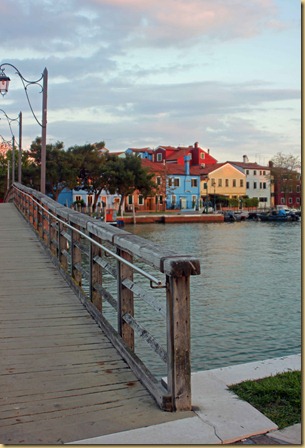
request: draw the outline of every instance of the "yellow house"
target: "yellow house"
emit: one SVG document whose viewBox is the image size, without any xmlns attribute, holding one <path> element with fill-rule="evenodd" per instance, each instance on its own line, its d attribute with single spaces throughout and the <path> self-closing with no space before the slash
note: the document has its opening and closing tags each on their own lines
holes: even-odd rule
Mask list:
<svg viewBox="0 0 305 448">
<path fill-rule="evenodd" d="M 238 199 L 246 195 L 246 175 L 236 167 L 227 162 L 225 163 L 220 163 L 209 167 L 206 171 L 206 178 L 201 180 L 201 196 L 205 198 L 213 196 L 224 196 L 228 198 L 233 198 Z"/>
</svg>

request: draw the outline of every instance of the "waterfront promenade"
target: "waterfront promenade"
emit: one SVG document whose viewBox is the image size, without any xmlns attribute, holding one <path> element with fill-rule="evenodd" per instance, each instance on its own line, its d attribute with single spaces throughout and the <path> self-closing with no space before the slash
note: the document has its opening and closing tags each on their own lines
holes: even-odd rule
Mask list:
<svg viewBox="0 0 305 448">
<path fill-rule="evenodd" d="M 1 258 L 0 287 L 1 326 L 0 332 L 1 370 L 0 444 L 55 444 L 70 443 L 93 444 L 213 444 L 232 443 L 253 435 L 268 433 L 277 436 L 276 425 L 246 403 L 239 400 L 227 390 L 227 384 L 262 377 L 282 371 L 300 369 L 301 364 L 299 355 L 192 374 L 192 398 L 193 411 L 176 413 L 162 412 L 148 393 L 120 357 L 61 276 L 49 259 L 35 234 L 21 216 L 13 204 L 0 204 L 0 254 Z"/>
</svg>

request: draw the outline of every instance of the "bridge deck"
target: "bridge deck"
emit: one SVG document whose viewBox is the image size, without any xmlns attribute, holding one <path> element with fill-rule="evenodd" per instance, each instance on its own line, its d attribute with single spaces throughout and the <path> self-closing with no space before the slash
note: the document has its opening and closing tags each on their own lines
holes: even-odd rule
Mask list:
<svg viewBox="0 0 305 448">
<path fill-rule="evenodd" d="M 136 378 L 97 325 L 84 308 L 46 255 L 36 236 L 12 204 L 0 204 L 0 354 L 1 358 L 0 375 L 0 444 L 59 444 L 151 425 L 189 416 L 191 413 L 166 413 L 161 411 L 146 390 Z"/>
</svg>

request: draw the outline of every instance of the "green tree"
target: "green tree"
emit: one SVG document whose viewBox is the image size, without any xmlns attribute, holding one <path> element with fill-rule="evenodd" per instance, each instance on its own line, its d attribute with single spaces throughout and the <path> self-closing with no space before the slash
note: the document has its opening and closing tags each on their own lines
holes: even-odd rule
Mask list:
<svg viewBox="0 0 305 448">
<path fill-rule="evenodd" d="M 78 185 L 88 192 L 94 195 L 93 206 L 93 211 L 95 210 L 99 196 L 105 187 L 105 181 L 103 174 L 105 170 L 105 166 L 110 157 L 108 151 L 102 151 L 105 145 L 104 141 L 99 143 L 89 144 L 82 146 L 74 146 L 68 150 L 74 157 L 78 170 Z"/>
<path fill-rule="evenodd" d="M 77 182 L 78 170 L 78 166 L 72 154 L 64 150 L 64 146 L 62 142 L 56 142 L 56 144 L 47 144 L 46 149 L 46 193 L 51 194 L 55 201 L 57 200 L 60 193 L 64 188 L 73 188 Z M 25 174 L 30 184 L 35 188 L 39 189 L 41 160 L 41 138 L 37 137 L 35 141 L 32 142 L 28 155 L 29 161 Z"/>
<path fill-rule="evenodd" d="M 157 186 L 153 181 L 154 173 L 149 172 L 147 168 L 142 167 L 141 160 L 137 155 L 126 155 L 126 158 L 121 158 L 115 157 L 107 162 L 106 166 L 106 170 L 103 175 L 105 180 L 105 185 L 107 185 L 107 190 L 111 193 L 116 193 L 121 195 L 119 207 L 119 215 L 122 215 L 122 206 L 125 200 L 126 196 L 133 194 L 137 190 L 145 197 L 150 196 Z"/>
</svg>

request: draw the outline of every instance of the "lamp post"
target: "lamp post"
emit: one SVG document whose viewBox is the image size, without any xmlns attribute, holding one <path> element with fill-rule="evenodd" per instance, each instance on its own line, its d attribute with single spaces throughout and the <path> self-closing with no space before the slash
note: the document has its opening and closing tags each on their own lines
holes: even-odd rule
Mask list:
<svg viewBox="0 0 305 448">
<path fill-rule="evenodd" d="M 40 191 L 45 195 L 46 173 L 46 142 L 47 120 L 47 96 L 48 76 L 48 72 L 46 68 L 44 70 L 41 76 L 38 80 L 32 81 L 25 79 L 17 68 L 13 65 L 9 63 L 4 63 L 0 65 L 0 93 L 4 96 L 8 91 L 10 79 L 4 72 L 4 66 L 8 66 L 13 68 L 21 79 L 26 95 L 29 106 L 33 116 L 38 124 L 42 128 L 41 141 L 41 172 Z M 42 118 L 40 122 L 34 112 L 29 98 L 27 89 L 29 85 L 33 85 L 34 84 L 38 85 L 41 87 L 43 95 L 42 100 Z"/>
<path fill-rule="evenodd" d="M 12 157 L 11 156 L 12 166 L 12 183 L 14 182 L 15 178 L 15 156 L 14 151 L 15 141 L 14 136 L 12 136 L 12 140 L 9 141 L 7 140 L 0 134 L 1 139 L 4 144 L 11 147 L 11 151 Z M 7 189 L 9 189 L 10 181 L 10 161 L 11 160 L 7 159 Z"/>
<path fill-rule="evenodd" d="M 19 113 L 18 117 L 14 118 L 9 117 L 3 109 L 0 109 L 0 110 L 5 116 L 9 125 L 11 133 L 12 138 L 14 138 L 13 145 L 13 157 L 16 155 L 14 154 L 15 148 L 15 139 L 14 134 L 12 130 L 11 123 L 14 121 L 18 121 L 19 125 L 19 140 L 18 149 L 19 147 L 18 156 L 18 182 L 21 183 L 22 181 L 22 170 L 21 166 L 22 162 L 22 112 Z M 15 181 L 15 174 L 13 174 L 13 178 Z M 15 169 L 15 166 L 13 166 L 13 169 Z"/>
</svg>

